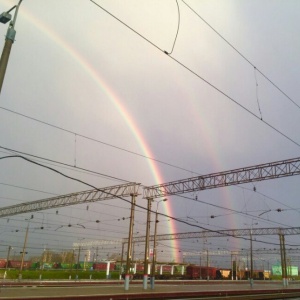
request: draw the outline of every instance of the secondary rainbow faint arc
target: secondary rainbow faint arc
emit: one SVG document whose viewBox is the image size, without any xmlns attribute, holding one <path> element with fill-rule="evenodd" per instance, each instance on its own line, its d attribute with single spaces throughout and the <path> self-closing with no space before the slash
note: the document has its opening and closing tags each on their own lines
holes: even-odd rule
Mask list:
<svg viewBox="0 0 300 300">
<path fill-rule="evenodd" d="M 85 58 L 65 41 L 56 33 L 49 28 L 43 23 L 38 19 L 27 11 L 26 9 L 22 8 L 22 13 L 20 12 L 28 21 L 38 26 L 35 27 L 40 31 L 41 31 L 48 36 L 58 45 L 65 51 L 69 54 L 68 55 L 74 59 L 106 94 L 113 103 L 127 124 L 133 134 L 145 156 L 149 157 L 153 157 L 150 148 L 144 138 L 141 132 L 131 116 L 124 106 L 121 101 L 115 93 L 105 81 L 101 78 L 99 74 Z M 147 159 L 150 169 L 157 184 L 164 182 L 158 168 L 153 160 Z M 178 261 L 179 257 L 179 252 L 175 249 L 178 249 L 177 242 L 176 240 L 170 240 L 175 250 L 173 253 L 174 258 Z M 168 200 L 164 206 L 168 215 L 173 216 L 172 211 L 171 204 Z M 170 230 L 172 233 L 176 232 L 174 221 L 170 220 L 169 224 Z"/>
</svg>

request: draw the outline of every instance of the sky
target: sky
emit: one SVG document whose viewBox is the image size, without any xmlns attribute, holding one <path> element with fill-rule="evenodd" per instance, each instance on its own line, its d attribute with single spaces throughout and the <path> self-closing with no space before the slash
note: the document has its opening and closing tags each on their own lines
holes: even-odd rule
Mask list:
<svg viewBox="0 0 300 300">
<path fill-rule="evenodd" d="M 240 0 L 166 1 L 132 0 L 123 1 L 87 0 L 24 0 L 20 8 L 16 25 L 16 40 L 13 45 L 1 94 L 0 115 L 0 146 L 40 157 L 40 163 L 99 188 L 132 182 L 147 186 L 206 174 L 299 157 L 299 127 L 300 105 L 299 96 L 299 39 L 300 1 Z M 173 221 L 161 215 L 157 233 L 193 232 L 205 228 L 209 230 L 299 226 L 298 176 L 284 178 L 204 191 L 169 197 L 167 202 L 160 203 L 159 211 L 180 221 Z M 46 248 L 55 251 L 72 248 L 73 243 L 82 241 L 123 239 L 128 237 L 130 207 L 128 203 L 119 199 L 35 212 L 29 225 L 28 256 L 39 255 Z M 1 159 L 0 185 L 1 207 L 87 190 L 90 187 L 18 158 Z M 183 261 L 182 252 L 189 251 L 225 249 L 231 251 L 249 248 L 249 240 L 225 237 L 206 241 L 188 240 L 158 243 L 158 260 Z M 23 244 L 29 213 L 0 219 L 0 256 L 6 256 L 8 246 L 12 245 L 17 253 Z M 146 211 L 138 207 L 135 214 L 134 236 L 145 236 Z M 257 237 L 254 248 L 279 248 L 278 236 Z M 102 247 L 101 258 L 120 252 L 120 245 Z M 286 236 L 287 247 L 297 248 L 300 244 L 298 236 Z M 0 0 L 1 11 L 7 11 L 16 1 Z M 143 257 L 144 245 L 137 245 L 136 257 Z M 2 47 L 8 25 L 1 24 Z M 136 201 L 141 206 L 146 207 L 146 201 L 140 194 Z M 1 156 L 10 156 L 13 152 L 2 150 Z M 49 165 L 45 158 L 57 162 Z M 153 203 L 153 211 L 158 205 Z"/>
</svg>

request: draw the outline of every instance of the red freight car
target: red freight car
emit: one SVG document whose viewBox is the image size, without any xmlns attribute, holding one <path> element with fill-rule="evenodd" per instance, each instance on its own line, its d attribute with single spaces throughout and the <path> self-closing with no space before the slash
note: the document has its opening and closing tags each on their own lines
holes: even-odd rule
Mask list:
<svg viewBox="0 0 300 300">
<path fill-rule="evenodd" d="M 143 272 L 144 270 L 144 265 L 142 264 L 136 264 L 136 271 L 139 272 Z"/>
<path fill-rule="evenodd" d="M 6 264 L 7 260 L 5 259 L 0 259 L 0 268 L 5 268 L 6 266 Z"/>
<path fill-rule="evenodd" d="M 10 268 L 14 268 L 19 269 L 21 265 L 21 261 L 19 261 L 9 260 L 8 263 L 8 267 Z M 24 261 L 23 264 L 23 268 L 25 269 L 30 267 L 31 266 L 31 262 L 29 261 Z"/>
<path fill-rule="evenodd" d="M 93 265 L 93 269 L 96 270 L 107 270 L 107 263 L 105 262 L 101 263 L 94 263 Z M 109 270 L 111 271 L 115 269 L 115 263 L 110 263 Z"/>
<path fill-rule="evenodd" d="M 172 269 L 172 266 L 168 265 L 163 265 L 162 269 L 162 273 L 163 272 L 171 273 Z"/>
<path fill-rule="evenodd" d="M 213 267 L 192 266 L 191 266 L 187 266 L 186 271 L 186 275 L 187 279 L 218 279 L 217 276 L 219 272 L 218 272 L 217 268 Z"/>
</svg>

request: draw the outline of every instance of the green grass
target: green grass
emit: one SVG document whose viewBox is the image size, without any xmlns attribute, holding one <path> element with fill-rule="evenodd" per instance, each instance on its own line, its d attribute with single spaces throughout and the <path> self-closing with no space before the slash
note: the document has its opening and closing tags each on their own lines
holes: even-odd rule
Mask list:
<svg viewBox="0 0 300 300">
<path fill-rule="evenodd" d="M 96 271 L 72 270 L 22 270 L 22 279 L 24 280 L 28 279 L 29 280 L 39 280 L 41 275 L 41 280 L 65 280 L 71 279 L 75 279 L 77 274 L 79 280 L 96 279 L 106 279 L 106 271 Z M 11 270 L 13 269 L 7 271 L 6 279 L 10 280 L 14 280 L 18 279 L 19 275 L 19 270 Z M 119 279 L 119 271 L 112 271 L 110 274 L 111 279 Z M 4 270 L 0 270 L 0 277 L 3 278 Z"/>
</svg>

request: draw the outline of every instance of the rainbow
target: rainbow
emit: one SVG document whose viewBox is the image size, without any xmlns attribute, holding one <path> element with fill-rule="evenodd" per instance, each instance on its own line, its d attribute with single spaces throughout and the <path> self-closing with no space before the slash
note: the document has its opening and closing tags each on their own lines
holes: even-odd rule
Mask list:
<svg viewBox="0 0 300 300">
<path fill-rule="evenodd" d="M 36 25 L 36 29 L 47 35 L 51 40 L 68 54 L 95 83 L 107 96 L 116 108 L 125 121 L 135 138 L 145 156 L 149 157 L 153 157 L 151 150 L 134 120 L 116 93 L 112 89 L 103 79 L 99 73 L 85 57 L 84 57 L 69 44 L 59 36 L 59 34 L 53 31 L 48 27 L 39 19 L 28 11 L 27 11 L 25 6 L 22 6 L 19 11 L 19 18 L 23 17 L 28 21 Z M 148 159 L 148 164 L 155 181 L 155 184 L 159 184 L 164 182 L 158 167 L 152 159 Z M 178 251 L 178 241 L 174 240 L 171 243 L 174 250 L 173 255 L 173 259 L 178 262 L 180 259 Z M 173 215 L 171 201 L 163 203 L 165 213 L 171 216 Z M 175 222 L 171 220 L 168 224 L 170 232 L 173 233 L 177 232 Z M 11 6 L 8 0 L 5 0 L 7 7 Z"/>
</svg>

